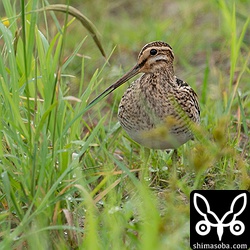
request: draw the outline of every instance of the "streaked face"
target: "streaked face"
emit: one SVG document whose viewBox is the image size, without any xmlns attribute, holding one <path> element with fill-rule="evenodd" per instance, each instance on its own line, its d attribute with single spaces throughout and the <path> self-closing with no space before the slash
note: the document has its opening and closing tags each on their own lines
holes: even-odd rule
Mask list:
<svg viewBox="0 0 250 250">
<path fill-rule="evenodd" d="M 163 42 L 153 42 L 144 46 L 141 51 L 138 57 L 138 65 L 140 69 L 138 70 L 142 73 L 148 73 L 155 72 L 159 69 L 163 67 L 167 67 L 170 66 L 172 67 L 174 59 L 174 55 L 171 47 L 167 44 Z"/>
</svg>

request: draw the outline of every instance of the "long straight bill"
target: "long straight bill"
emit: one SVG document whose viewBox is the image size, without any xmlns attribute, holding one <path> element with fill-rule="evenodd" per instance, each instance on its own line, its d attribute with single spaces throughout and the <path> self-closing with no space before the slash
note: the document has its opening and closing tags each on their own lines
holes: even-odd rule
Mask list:
<svg viewBox="0 0 250 250">
<path fill-rule="evenodd" d="M 139 73 L 139 69 L 140 69 L 139 65 L 137 65 L 134 67 L 127 73 L 118 80 L 113 84 L 110 86 L 99 95 L 93 100 L 90 102 L 86 108 L 86 110 L 90 109 L 93 106 L 99 101 L 101 100 L 108 95 L 117 88 Z"/>
</svg>

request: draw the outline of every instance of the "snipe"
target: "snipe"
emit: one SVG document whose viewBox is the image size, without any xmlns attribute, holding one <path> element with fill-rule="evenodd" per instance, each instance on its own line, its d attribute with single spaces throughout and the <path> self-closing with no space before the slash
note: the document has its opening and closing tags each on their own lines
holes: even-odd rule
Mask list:
<svg viewBox="0 0 250 250">
<path fill-rule="evenodd" d="M 172 48 L 166 42 L 156 41 L 148 44 L 143 47 L 139 54 L 137 64 L 127 73 L 92 101 L 87 107 L 91 107 L 97 100 L 106 96 L 118 87 L 139 73 L 144 73 L 141 77 L 134 81 L 126 91 L 123 96 L 119 105 L 118 118 L 121 125 L 132 139 L 147 148 L 160 149 L 175 149 L 189 140 L 193 138 L 192 129 L 192 124 L 199 124 L 200 120 L 200 111 L 197 96 L 193 89 L 185 82 L 175 76 L 173 67 L 174 57 Z"/>
</svg>

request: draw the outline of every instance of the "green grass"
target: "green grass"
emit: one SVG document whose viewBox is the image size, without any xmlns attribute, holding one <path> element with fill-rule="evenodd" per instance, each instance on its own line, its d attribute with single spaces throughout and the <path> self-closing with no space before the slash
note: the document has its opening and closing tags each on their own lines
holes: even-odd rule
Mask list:
<svg viewBox="0 0 250 250">
<path fill-rule="evenodd" d="M 17 2 L 4 0 L 0 3 L 1 17 L 7 16 L 10 23 L 8 29 L 0 22 L 0 97 L 1 103 L 0 142 L 0 249 L 189 249 L 189 195 L 193 189 L 250 189 L 249 129 L 250 123 L 249 58 L 250 54 L 249 1 L 156 1 L 147 0 L 142 3 L 131 1 L 105 1 L 97 0 L 81 3 L 74 1 L 69 2 L 93 22 L 101 35 L 101 43 L 110 62 L 103 58 L 91 37 L 79 21 L 64 13 L 32 11 L 43 7 L 43 1 Z M 127 85 L 119 88 L 110 96 L 98 103 L 90 111 L 85 109 L 88 102 L 135 64 L 137 54 L 144 44 L 154 40 L 164 40 L 173 46 L 176 59 L 175 67 L 177 76 L 189 83 L 198 92 L 201 108 L 201 126 L 196 129 L 196 140 L 185 145 L 178 149 L 179 160 L 176 167 L 172 166 L 170 155 L 163 151 L 152 150 L 147 163 L 143 148 L 131 141 L 117 123 L 116 115 L 119 101 Z"/>
</svg>

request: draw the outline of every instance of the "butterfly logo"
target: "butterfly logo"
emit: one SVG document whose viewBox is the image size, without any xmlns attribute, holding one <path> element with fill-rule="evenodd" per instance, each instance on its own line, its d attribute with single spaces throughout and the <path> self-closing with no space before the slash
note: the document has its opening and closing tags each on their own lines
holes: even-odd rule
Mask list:
<svg viewBox="0 0 250 250">
<path fill-rule="evenodd" d="M 206 198 L 202 195 L 198 193 L 195 193 L 193 199 L 193 203 L 196 210 L 203 218 L 203 219 L 196 223 L 195 229 L 198 234 L 202 236 L 208 235 L 212 227 L 217 228 L 217 234 L 220 242 L 221 242 L 225 227 L 229 227 L 231 233 L 236 236 L 243 234 L 245 230 L 245 226 L 242 221 L 236 219 L 243 212 L 246 207 L 247 203 L 247 197 L 246 193 L 240 194 L 234 198 L 231 204 L 230 209 L 223 215 L 220 220 L 217 215 L 212 211 L 211 212 L 210 206 Z M 241 201 L 239 201 L 243 198 L 243 204 L 241 208 L 238 208 Z M 230 219 L 231 218 L 230 222 L 224 222 Z M 198 201 L 200 205 L 199 208 Z M 237 208 L 236 206 L 237 203 Z"/>
</svg>

